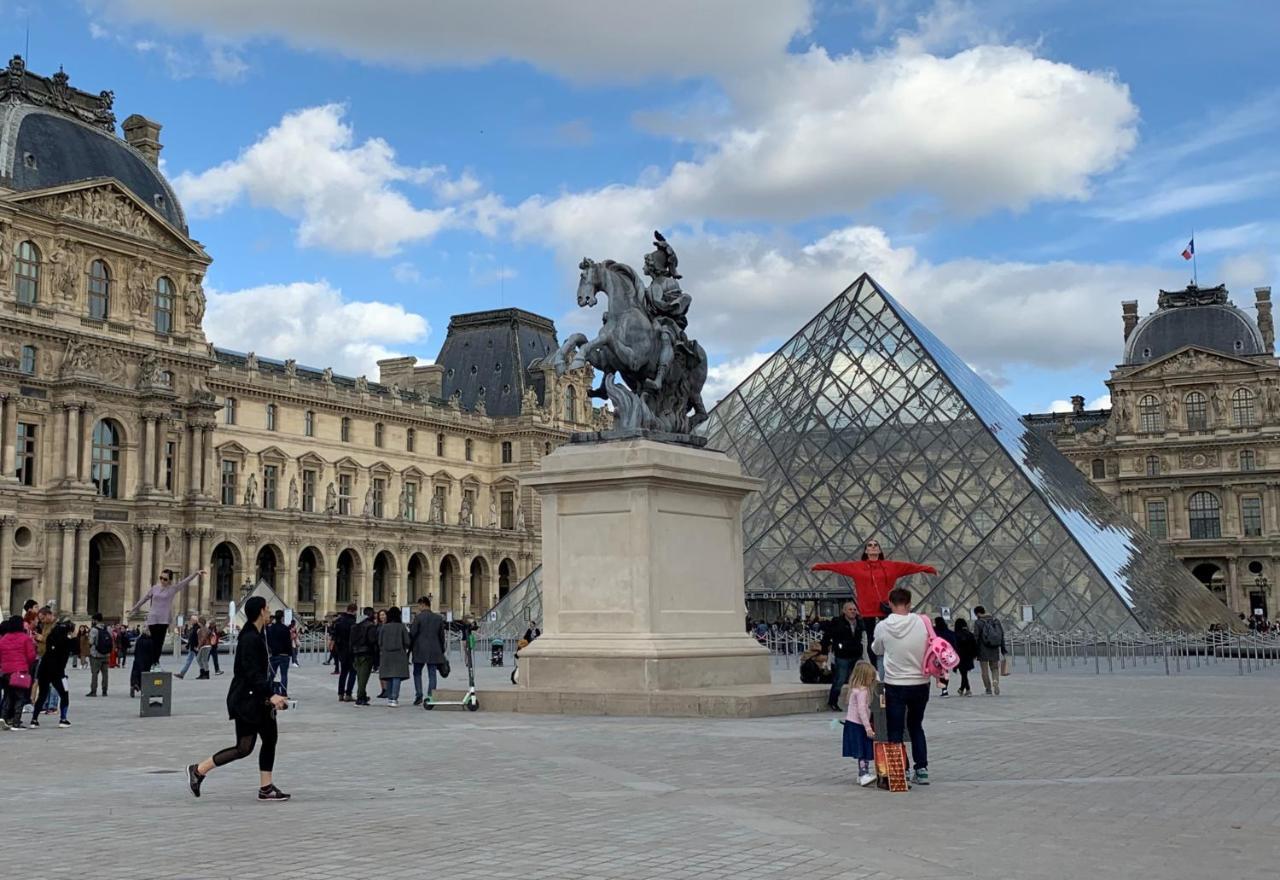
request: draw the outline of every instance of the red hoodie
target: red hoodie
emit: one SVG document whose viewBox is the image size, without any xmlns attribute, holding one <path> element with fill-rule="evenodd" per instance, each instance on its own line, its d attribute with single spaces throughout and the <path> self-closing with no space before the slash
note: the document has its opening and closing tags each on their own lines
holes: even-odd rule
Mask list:
<svg viewBox="0 0 1280 880">
<path fill-rule="evenodd" d="M 900 577 L 917 573 L 937 574 L 936 569 L 931 566 L 892 560 L 885 559 L 873 561 L 853 561 L 817 564 L 812 567 L 812 571 L 831 571 L 851 578 L 854 583 L 854 590 L 860 616 L 871 618 L 885 617 L 889 613 L 881 608 L 882 603 L 887 603 L 889 594 Z"/>
</svg>

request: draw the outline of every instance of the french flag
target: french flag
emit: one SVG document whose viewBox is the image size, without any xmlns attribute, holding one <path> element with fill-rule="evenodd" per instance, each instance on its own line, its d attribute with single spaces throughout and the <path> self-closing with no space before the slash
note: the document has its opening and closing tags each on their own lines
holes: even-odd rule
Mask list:
<svg viewBox="0 0 1280 880">
<path fill-rule="evenodd" d="M 1192 238 L 1185 249 L 1180 253 L 1184 260 L 1190 260 L 1194 257 L 1195 253 L 1194 238 Z"/>
</svg>

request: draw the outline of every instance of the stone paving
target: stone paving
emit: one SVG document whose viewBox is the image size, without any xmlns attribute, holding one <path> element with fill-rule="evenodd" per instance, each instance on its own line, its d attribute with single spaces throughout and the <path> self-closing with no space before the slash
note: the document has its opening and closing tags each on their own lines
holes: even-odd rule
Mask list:
<svg viewBox="0 0 1280 880">
<path fill-rule="evenodd" d="M 749 720 L 576 718 L 415 709 L 357 708 L 337 703 L 327 668 L 310 662 L 290 675 L 299 710 L 283 715 L 277 782 L 295 796 L 288 804 L 257 803 L 255 758 L 212 774 L 199 801 L 187 794 L 181 768 L 232 742 L 222 703 L 230 677 L 175 682 L 174 717 L 144 720 L 119 687 L 108 699 L 86 700 L 87 674 L 73 671 L 72 728 L 0 734 L 4 770 L 0 841 L 27 841 L 24 873 L 48 878 L 419 878 L 789 878 L 1060 878 L 1064 877 L 1275 878 L 1280 862 L 1280 666 L 1241 677 L 1227 664 L 1172 678 L 1143 670 L 1115 675 L 1019 673 L 1006 682 L 1004 697 L 932 699 L 926 716 L 933 784 L 902 795 L 856 788 L 828 714 Z M 483 669 L 480 680 L 497 687 L 505 670 Z"/>
</svg>

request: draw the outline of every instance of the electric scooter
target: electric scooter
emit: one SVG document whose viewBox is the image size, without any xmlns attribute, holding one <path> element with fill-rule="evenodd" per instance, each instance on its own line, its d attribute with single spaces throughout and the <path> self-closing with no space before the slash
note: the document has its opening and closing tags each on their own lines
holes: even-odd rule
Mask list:
<svg viewBox="0 0 1280 880">
<path fill-rule="evenodd" d="M 438 706 L 463 706 L 469 711 L 477 711 L 479 707 L 475 683 L 474 661 L 475 633 L 474 628 L 464 623 L 464 637 L 462 641 L 462 650 L 464 662 L 468 673 L 468 689 L 461 699 L 452 701 L 436 700 L 430 695 L 423 702 L 423 709 L 429 711 Z"/>
</svg>

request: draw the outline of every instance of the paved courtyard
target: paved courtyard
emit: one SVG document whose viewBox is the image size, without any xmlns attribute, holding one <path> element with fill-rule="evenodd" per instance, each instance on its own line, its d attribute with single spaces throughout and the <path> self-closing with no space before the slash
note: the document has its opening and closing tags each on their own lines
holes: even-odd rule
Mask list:
<svg viewBox="0 0 1280 880">
<path fill-rule="evenodd" d="M 1238 677 L 1229 665 L 1172 678 L 1150 669 L 1098 676 L 1072 671 L 1014 675 L 1001 698 L 932 699 L 927 715 L 933 784 L 902 795 L 856 788 L 827 715 L 737 721 L 547 717 L 447 710 L 357 708 L 336 703 L 328 668 L 310 663 L 290 675 L 299 710 L 283 716 L 277 780 L 295 799 L 289 804 L 258 804 L 253 758 L 215 773 L 195 801 L 178 770 L 233 740 L 221 705 L 230 677 L 175 682 L 175 715 L 143 720 L 121 686 L 106 700 L 85 700 L 87 675 L 73 671 L 72 728 L 0 734 L 4 770 L 0 839 L 41 841 L 26 868 L 39 877 L 184 878 L 554 878 L 1060 878 L 1065 877 L 1274 878 L 1280 865 L 1280 667 Z M 485 670 L 482 679 L 497 686 L 499 670 Z"/>
</svg>

